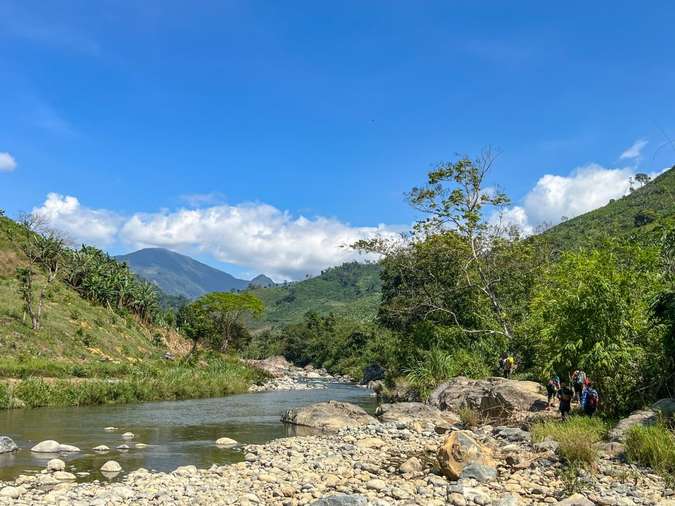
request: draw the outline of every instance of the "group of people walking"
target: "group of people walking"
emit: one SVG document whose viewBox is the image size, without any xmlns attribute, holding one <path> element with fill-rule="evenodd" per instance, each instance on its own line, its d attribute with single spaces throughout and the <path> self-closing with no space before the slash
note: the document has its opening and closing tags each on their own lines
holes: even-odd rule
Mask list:
<svg viewBox="0 0 675 506">
<path fill-rule="evenodd" d="M 599 395 L 593 384 L 584 371 L 580 370 L 575 370 L 569 377 L 569 382 L 561 381 L 559 376 L 555 375 L 549 380 L 546 386 L 548 397 L 548 408 L 550 408 L 557 397 L 559 404 L 559 410 L 564 421 L 571 413 L 571 406 L 573 402 L 577 402 L 582 411 L 591 418 L 595 413 L 598 407 L 599 401 Z"/>
</svg>

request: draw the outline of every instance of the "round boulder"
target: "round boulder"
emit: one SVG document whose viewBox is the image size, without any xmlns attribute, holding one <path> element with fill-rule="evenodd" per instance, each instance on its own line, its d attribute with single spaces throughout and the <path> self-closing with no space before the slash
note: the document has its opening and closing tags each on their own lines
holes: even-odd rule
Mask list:
<svg viewBox="0 0 675 506">
<path fill-rule="evenodd" d="M 121 466 L 117 461 L 113 460 L 108 460 L 110 461 L 105 462 L 101 468 L 99 469 L 103 472 L 112 473 L 117 473 L 122 471 L 122 467 Z"/>
<path fill-rule="evenodd" d="M 14 441 L 10 438 L 6 436 L 0 436 L 0 454 L 12 452 L 17 450 L 18 448 Z"/>
<path fill-rule="evenodd" d="M 45 440 L 32 447 L 30 451 L 37 453 L 59 453 L 61 445 L 57 441 L 53 440 Z"/>
<path fill-rule="evenodd" d="M 447 477 L 453 480 L 457 480 L 463 477 L 463 471 L 470 466 L 470 477 L 475 477 L 477 468 L 483 474 L 487 474 L 486 468 L 490 468 L 495 469 L 496 476 L 496 466 L 494 461 L 490 455 L 488 450 L 475 441 L 469 431 L 455 431 L 449 436 L 438 450 L 437 459 L 442 473 Z M 479 468 L 476 466 L 483 466 Z"/>
<path fill-rule="evenodd" d="M 63 460 L 59 459 L 51 459 L 47 464 L 47 469 L 52 472 L 60 471 L 64 471 L 65 469 L 65 463 Z"/>
<path fill-rule="evenodd" d="M 336 401 L 332 401 L 318 403 L 303 407 L 290 409 L 282 416 L 282 422 L 328 431 L 336 431 L 345 427 L 356 426 L 364 426 L 377 423 L 377 420 L 371 416 L 362 408 L 356 405 L 349 403 Z"/>
<path fill-rule="evenodd" d="M 224 448 L 230 448 L 234 447 L 238 445 L 238 443 L 236 440 L 226 437 L 222 437 L 216 440 L 216 445 L 217 445 Z"/>
</svg>

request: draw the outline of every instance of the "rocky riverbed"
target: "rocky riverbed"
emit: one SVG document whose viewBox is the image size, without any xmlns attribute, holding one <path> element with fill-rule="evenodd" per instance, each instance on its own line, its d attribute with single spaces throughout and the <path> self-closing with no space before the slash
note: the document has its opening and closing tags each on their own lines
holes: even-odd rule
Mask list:
<svg viewBox="0 0 675 506">
<path fill-rule="evenodd" d="M 308 366 L 304 368 L 297 367 L 289 363 L 284 357 L 279 356 L 260 360 L 251 360 L 247 361 L 248 364 L 261 369 L 265 371 L 270 377 L 266 382 L 260 385 L 254 385 L 249 388 L 249 392 L 321 389 L 326 389 L 326 383 L 351 383 L 352 379 L 346 376 L 335 376 L 330 374 L 324 369 L 316 369 L 312 366 Z"/>
<path fill-rule="evenodd" d="M 492 462 L 483 469 L 477 468 L 455 480 L 445 477 L 439 468 L 439 449 L 448 437 L 445 428 L 414 421 L 378 423 L 340 428 L 337 432 L 277 440 L 263 445 L 250 445 L 243 448 L 244 462 L 202 469 L 191 466 L 181 467 L 170 473 L 152 473 L 142 469 L 131 473 L 118 483 L 75 483 L 74 476 L 62 471 L 46 471 L 36 476 L 22 476 L 13 483 L 0 486 L 0 504 L 26 505 L 41 504 L 106 506 L 115 504 L 164 505 L 333 505 L 490 505 L 507 506 L 536 504 L 587 505 L 675 505 L 675 493 L 656 475 L 622 462 L 610 452 L 604 452 L 595 474 L 583 473 L 579 485 L 584 494 L 575 495 L 565 491 L 568 485 L 560 476 L 560 465 L 553 444 L 531 444 L 528 432 L 515 428 L 485 426 L 461 433 L 478 443 Z"/>
<path fill-rule="evenodd" d="M 108 506 L 113 505 L 258 505 L 291 506 L 407 505 L 502 506 L 557 504 L 563 506 L 621 506 L 642 505 L 675 506 L 675 491 L 650 470 L 627 464 L 622 458 L 622 443 L 610 442 L 598 447 L 600 458 L 593 472 L 583 471 L 572 481 L 559 459 L 555 440 L 532 443 L 530 434 L 521 423 L 487 424 L 474 429 L 463 427 L 458 417 L 450 411 L 414 402 L 383 405 L 378 409 L 377 419 L 353 404 L 330 401 L 288 411 L 282 418 L 288 422 L 324 431 L 307 436 L 279 439 L 266 444 L 240 446 L 243 462 L 201 469 L 188 465 L 166 474 L 139 469 L 126 475 L 118 474 L 116 463 L 106 463 L 106 469 L 116 471 L 102 474 L 115 482 L 76 483 L 76 477 L 56 462 L 37 475 L 21 476 L 13 482 L 0 484 L 0 505 L 26 505 L 39 504 Z M 498 381 L 476 385 L 463 391 L 476 397 L 482 387 L 488 396 L 498 388 L 501 414 L 511 409 L 510 418 L 518 404 L 534 406 L 540 394 L 514 382 Z M 485 402 L 486 408 L 493 410 L 496 404 Z M 449 391 L 444 398 L 452 402 Z"/>
</svg>

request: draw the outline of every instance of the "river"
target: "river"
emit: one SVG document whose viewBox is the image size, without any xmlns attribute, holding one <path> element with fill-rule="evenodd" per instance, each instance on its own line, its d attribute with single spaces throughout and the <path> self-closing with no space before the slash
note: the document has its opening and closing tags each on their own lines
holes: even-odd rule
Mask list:
<svg viewBox="0 0 675 506">
<path fill-rule="evenodd" d="M 243 443 L 262 443 L 278 438 L 294 435 L 294 428 L 280 423 L 280 416 L 286 409 L 328 400 L 341 400 L 359 405 L 371 412 L 375 409 L 375 401 L 368 390 L 351 385 L 329 383 L 326 389 L 283 391 L 233 395 L 221 398 L 68 408 L 48 408 L 0 411 L 0 435 L 10 436 L 21 449 L 16 453 L 0 455 L 0 480 L 11 480 L 22 474 L 41 471 L 54 455 L 36 454 L 30 451 L 31 446 L 43 440 L 52 439 L 81 448 L 79 453 L 61 455 L 69 472 L 87 472 L 91 474 L 79 480 L 104 479 L 98 470 L 106 460 L 117 460 L 126 473 L 142 467 L 149 470 L 170 471 L 179 466 L 191 464 L 201 467 L 244 460 L 240 449 L 222 449 L 215 446 L 215 440 L 221 437 L 228 437 Z M 106 445 L 112 449 L 107 454 L 98 454 L 91 449 L 99 445 Z M 128 430 L 136 435 L 132 441 L 124 441 L 120 435 Z M 117 446 L 127 443 L 131 448 L 127 451 L 117 450 Z M 135 442 L 150 445 L 142 449 L 134 448 Z M 118 427 L 116 432 L 105 432 L 104 427 Z"/>
</svg>

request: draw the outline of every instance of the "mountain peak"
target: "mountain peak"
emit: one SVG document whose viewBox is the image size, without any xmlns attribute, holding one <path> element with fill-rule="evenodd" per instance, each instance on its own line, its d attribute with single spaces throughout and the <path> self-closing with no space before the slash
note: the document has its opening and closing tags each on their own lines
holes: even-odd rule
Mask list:
<svg viewBox="0 0 675 506">
<path fill-rule="evenodd" d="M 245 290 L 249 285 L 249 281 L 237 278 L 225 272 L 207 265 L 188 256 L 163 248 L 146 248 L 115 258 L 120 261 L 125 262 L 134 273 L 156 285 L 164 292 L 170 295 L 179 295 L 192 299 L 196 298 L 206 293 L 217 291 L 227 292 Z"/>
<path fill-rule="evenodd" d="M 275 286 L 276 284 L 272 279 L 267 276 L 263 274 L 260 274 L 254 278 L 250 281 L 248 286 L 251 288 L 267 288 Z"/>
</svg>

